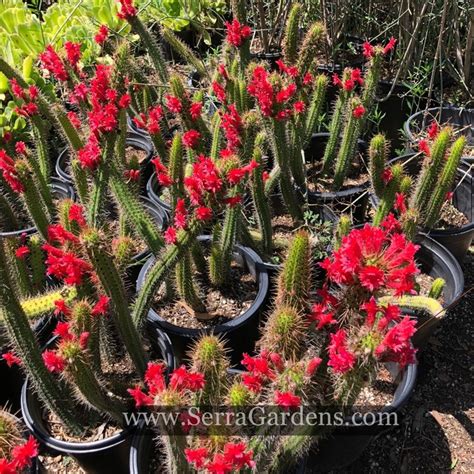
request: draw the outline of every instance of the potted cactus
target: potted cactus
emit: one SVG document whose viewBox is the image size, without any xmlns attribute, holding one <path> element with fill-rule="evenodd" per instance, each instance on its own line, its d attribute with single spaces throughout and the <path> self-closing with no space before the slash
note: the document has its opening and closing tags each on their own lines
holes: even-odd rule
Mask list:
<svg viewBox="0 0 474 474">
<path fill-rule="evenodd" d="M 33 473 L 37 471 L 36 460 L 39 449 L 38 443 L 31 435 L 26 439 L 21 420 L 5 409 L 0 409 L 0 470 L 5 473 Z"/>
<path fill-rule="evenodd" d="M 242 363 L 244 371 L 229 370 L 230 364 L 223 341 L 215 336 L 205 336 L 198 340 L 190 351 L 189 368 L 183 365 L 172 373 L 168 384 L 163 377 L 164 365 L 158 362 L 149 365 L 144 386 L 135 386 L 129 390 L 139 408 L 157 414 L 165 410 L 178 414 L 177 422 L 165 426 L 159 423 L 153 428 L 160 436 L 161 451 L 156 451 L 143 432 L 136 435 L 132 446 L 130 472 L 153 472 L 154 456 L 163 456 L 170 472 L 191 472 L 218 469 L 234 470 L 250 468 L 263 472 L 280 472 L 305 457 L 309 447 L 331 432 L 331 428 L 306 424 L 278 426 L 262 423 L 257 426 L 234 424 L 238 413 L 258 405 L 267 416 L 272 412 L 289 415 L 300 408 L 321 411 L 334 409 L 349 414 L 362 389 L 375 376 L 380 365 L 389 361 L 396 362 L 405 392 L 410 393 L 414 385 L 414 349 L 409 341 L 415 331 L 414 322 L 402 317 L 400 310 L 391 300 L 412 291 L 416 269 L 413 257 L 417 248 L 400 234 L 367 225 L 364 229 L 352 231 L 341 243 L 341 247 L 323 263 L 328 273 L 328 280 L 315 301 L 311 280 L 312 269 L 310 240 L 306 231 L 296 234 L 278 281 L 278 289 L 272 310 L 263 326 L 257 352 L 252 356 L 245 353 Z M 206 412 L 224 408 L 230 425 L 204 422 Z M 341 262 L 352 249 L 351 272 L 342 269 Z M 377 237 L 378 246 L 370 244 Z M 396 349 L 393 343 L 395 339 L 400 343 Z"/>
<path fill-rule="evenodd" d="M 474 235 L 474 224 L 472 220 L 472 200 L 471 179 L 463 169 L 459 167 L 466 141 L 465 136 L 453 137 L 453 128 L 447 127 L 440 130 L 436 127 L 432 127 L 430 141 L 424 140 L 420 142 L 421 160 L 417 154 L 409 154 L 393 160 L 386 164 L 387 144 L 383 136 L 376 136 L 371 143 L 370 162 L 372 185 L 378 202 L 374 222 L 376 226 L 393 209 L 400 215 L 405 230 L 412 239 L 418 231 L 425 232 L 448 249 L 460 262 L 464 258 Z"/>
</svg>

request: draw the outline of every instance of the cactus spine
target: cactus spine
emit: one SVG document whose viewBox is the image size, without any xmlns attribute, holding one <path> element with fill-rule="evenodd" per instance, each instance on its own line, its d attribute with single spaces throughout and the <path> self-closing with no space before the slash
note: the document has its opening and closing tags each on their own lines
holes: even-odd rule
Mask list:
<svg viewBox="0 0 474 474">
<path fill-rule="evenodd" d="M 183 301 L 191 307 L 195 312 L 202 313 L 206 312 L 206 308 L 198 294 L 199 290 L 194 283 L 192 265 L 191 253 L 188 251 L 181 258 L 176 267 L 176 284 L 178 292 Z"/>
<path fill-rule="evenodd" d="M 393 207 L 395 200 L 396 194 L 399 189 L 400 185 L 403 175 L 403 166 L 400 164 L 396 164 L 391 167 L 391 172 L 392 176 L 389 182 L 386 186 L 386 188 L 381 199 L 375 215 L 373 219 L 373 225 L 379 226 L 383 220 L 388 214 Z"/>
<path fill-rule="evenodd" d="M 311 98 L 308 112 L 306 118 L 304 129 L 303 145 L 302 148 L 304 149 L 309 145 L 312 135 L 321 116 L 322 108 L 324 104 L 327 90 L 328 80 L 326 75 L 321 74 L 316 77 L 316 85 Z"/>
<path fill-rule="evenodd" d="M 446 281 L 442 278 L 436 278 L 433 282 L 430 289 L 428 296 L 430 298 L 437 300 L 439 299 L 444 289 Z"/>
<path fill-rule="evenodd" d="M 295 3 L 292 7 L 288 16 L 284 38 L 282 47 L 284 55 L 284 60 L 286 64 L 293 64 L 296 62 L 297 58 L 299 38 L 299 22 L 302 11 L 302 7 L 300 3 Z"/>
<path fill-rule="evenodd" d="M 341 245 L 342 240 L 345 236 L 349 234 L 352 223 L 351 218 L 347 215 L 341 215 L 334 233 L 333 244 L 336 251 Z"/>
<path fill-rule="evenodd" d="M 385 184 L 382 178 L 383 173 L 387 159 L 388 151 L 388 145 L 386 139 L 381 133 L 373 137 L 370 143 L 369 152 L 369 158 L 370 174 L 373 188 L 377 197 L 381 198 L 385 189 Z"/>
</svg>

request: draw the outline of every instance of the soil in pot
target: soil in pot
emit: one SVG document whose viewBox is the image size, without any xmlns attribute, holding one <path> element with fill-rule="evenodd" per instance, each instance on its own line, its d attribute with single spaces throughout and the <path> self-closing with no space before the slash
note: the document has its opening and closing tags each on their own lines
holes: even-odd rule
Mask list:
<svg viewBox="0 0 474 474">
<path fill-rule="evenodd" d="M 229 282 L 223 289 L 216 288 L 211 285 L 207 277 L 196 272 L 194 278 L 200 290 L 200 294 L 207 311 L 206 314 L 195 313 L 191 308 L 179 299 L 170 300 L 165 298 L 165 289 L 163 285 L 155 296 L 153 309 L 163 318 L 174 325 L 187 328 L 205 329 L 222 324 L 243 314 L 253 303 L 257 294 L 257 290 L 255 282 L 251 275 L 243 270 L 238 264 L 232 261 Z"/>
<path fill-rule="evenodd" d="M 448 201 L 443 206 L 441 210 L 440 218 L 438 222 L 434 227 L 435 229 L 439 230 L 454 229 L 458 229 L 470 223 L 466 215 L 464 214 Z"/>
</svg>

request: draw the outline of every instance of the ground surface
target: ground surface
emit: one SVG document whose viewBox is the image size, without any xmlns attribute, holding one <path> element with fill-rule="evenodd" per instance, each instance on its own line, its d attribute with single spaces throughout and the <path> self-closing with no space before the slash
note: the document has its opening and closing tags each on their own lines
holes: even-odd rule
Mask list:
<svg viewBox="0 0 474 474">
<path fill-rule="evenodd" d="M 474 289 L 450 312 L 428 344 L 419 355 L 419 368 L 417 386 L 411 399 L 404 410 L 404 419 L 398 429 L 374 441 L 354 464 L 347 468 L 332 472 L 339 474 L 360 473 L 474 473 Z M 471 252 L 464 263 L 465 291 L 474 286 L 474 250 L 471 246 Z"/>
</svg>

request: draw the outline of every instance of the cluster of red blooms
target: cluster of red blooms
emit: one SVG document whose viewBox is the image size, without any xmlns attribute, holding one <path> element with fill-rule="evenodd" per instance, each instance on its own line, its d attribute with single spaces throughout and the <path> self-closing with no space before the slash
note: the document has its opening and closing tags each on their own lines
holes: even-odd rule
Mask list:
<svg viewBox="0 0 474 474">
<path fill-rule="evenodd" d="M 34 85 L 30 85 L 26 91 L 19 85 L 15 78 L 10 80 L 10 85 L 13 96 L 18 100 L 24 101 L 20 108 L 18 105 L 15 109 L 15 113 L 26 118 L 31 117 L 38 114 L 39 110 L 36 101 L 39 95 L 39 89 Z"/>
<path fill-rule="evenodd" d="M 0 474 L 17 474 L 21 472 L 31 464 L 32 459 L 38 455 L 39 449 L 38 442 L 30 435 L 27 441 L 19 445 L 13 447 L 11 454 L 11 459 L 9 460 L 5 458 L 0 458 Z"/>
<path fill-rule="evenodd" d="M 363 43 L 363 53 L 365 57 L 369 59 L 373 57 L 375 55 L 376 51 L 376 47 L 375 47 L 368 42 Z M 381 47 L 382 54 L 386 55 L 387 54 L 394 49 L 395 45 L 396 45 L 397 41 L 394 37 L 391 37 L 386 45 L 382 48 Z"/>
<path fill-rule="evenodd" d="M 163 110 L 161 106 L 156 106 L 148 109 L 148 115 L 142 113 L 138 116 L 133 119 L 134 123 L 141 129 L 148 131 L 152 135 L 160 133 L 160 122 L 163 117 Z"/>
<path fill-rule="evenodd" d="M 64 82 L 69 80 L 69 74 L 65 65 L 52 45 L 48 45 L 43 53 L 39 54 L 39 59 L 43 68 L 49 72 L 56 80 Z M 77 54 L 73 54 L 72 60 L 76 60 L 75 64 L 71 62 L 71 66 L 76 66 L 78 61 Z"/>
<path fill-rule="evenodd" d="M 247 88 L 250 95 L 256 98 L 260 109 L 263 115 L 267 117 L 272 117 L 278 120 L 284 120 L 288 119 L 295 114 L 299 114 L 305 110 L 305 103 L 301 101 L 293 101 L 297 91 L 297 86 L 295 82 L 291 82 L 285 86 L 281 86 L 278 90 L 270 83 L 268 70 L 261 66 L 257 66 L 253 72 L 252 78 Z M 302 80 L 304 85 L 312 83 L 305 75 L 306 81 Z M 295 77 L 299 74 L 295 71 Z"/>
<path fill-rule="evenodd" d="M 243 355 L 242 365 L 248 370 L 242 376 L 242 383 L 250 390 L 255 393 L 260 393 L 265 385 L 275 380 L 279 374 L 283 373 L 285 369 L 285 363 L 279 354 L 273 353 L 263 350 L 258 356 L 252 357 L 247 354 Z M 301 397 L 289 390 L 283 392 L 276 390 L 274 394 L 274 403 L 286 410 L 299 407 L 301 404 Z M 308 361 L 302 369 L 305 376 L 311 378 L 315 373 L 321 362 L 320 357 L 314 357 Z"/>
<path fill-rule="evenodd" d="M 107 26 L 105 25 L 101 25 L 98 31 L 94 37 L 94 41 L 98 44 L 101 45 L 105 43 L 108 37 L 109 31 Z"/>
<path fill-rule="evenodd" d="M 118 13 L 117 14 L 118 18 L 125 20 L 128 20 L 135 17 L 137 15 L 137 11 L 133 4 L 133 0 L 119 0 L 121 7 Z"/>
<path fill-rule="evenodd" d="M 227 42 L 237 48 L 239 48 L 244 42 L 252 33 L 251 28 L 247 25 L 242 25 L 237 19 L 233 19 L 232 22 L 225 22 L 227 36 L 226 37 Z"/>
<path fill-rule="evenodd" d="M 137 407 L 154 405 L 156 397 L 168 390 L 182 394 L 188 391 L 193 392 L 200 390 L 204 387 L 205 383 L 204 375 L 198 372 L 190 371 L 183 365 L 176 369 L 171 373 L 168 388 L 167 388 L 164 375 L 165 373 L 165 365 L 162 363 L 155 363 L 149 362 L 145 374 L 144 378 L 148 393 L 146 393 L 138 386 L 132 389 L 128 389 L 128 392 L 133 398 Z"/>
<path fill-rule="evenodd" d="M 381 360 L 398 362 L 402 367 L 413 361 L 415 352 L 409 341 L 415 331 L 414 322 L 407 317 L 400 321 L 401 315 L 397 305 L 377 305 L 376 296 L 390 291 L 397 296 L 412 292 L 414 287 L 414 277 L 418 272 L 414 259 L 418 247 L 406 239 L 393 215 L 389 215 L 380 228 L 367 224 L 361 229 L 356 229 L 343 238 L 341 246 L 333 255 L 332 259 L 328 258 L 320 265 L 327 271 L 327 280 L 349 290 L 359 288 L 363 291 L 357 292 L 362 301 L 359 308 L 350 308 L 365 314 L 364 326 L 368 328 L 379 342 L 373 354 Z M 329 356 L 328 365 L 337 373 L 345 373 L 353 367 L 357 360 L 357 355 L 350 347 L 347 330 L 340 328 L 333 334 L 328 348 Z M 338 300 L 345 301 L 344 296 L 337 298 L 324 287 L 319 293 L 321 301 L 313 306 L 310 319 L 317 322 L 317 329 L 337 324 L 336 316 L 339 304 Z"/>
<path fill-rule="evenodd" d="M 337 73 L 334 73 L 332 77 L 333 83 L 336 86 L 348 92 L 353 91 L 357 84 L 363 87 L 364 82 L 360 68 L 351 69 L 347 68 L 344 75 L 351 75 L 343 81 L 340 78 Z"/>
<path fill-rule="evenodd" d="M 248 449 L 244 442 L 235 443 L 229 442 L 224 445 L 222 453 L 211 453 L 208 448 L 203 447 L 192 449 L 189 448 L 185 449 L 186 460 L 197 470 L 204 470 L 209 473 L 220 474 L 225 474 L 238 471 L 247 468 L 252 469 L 256 466 L 253 460 L 253 451 Z"/>
<path fill-rule="evenodd" d="M 225 194 L 221 202 L 230 206 L 233 206 L 241 202 L 241 196 L 233 194 L 226 196 L 226 191 L 238 185 L 244 177 L 249 175 L 258 165 L 255 161 L 250 162 L 249 164 L 239 168 L 234 168 L 228 171 L 227 175 L 224 177 L 212 159 L 203 155 L 199 155 L 196 161 L 193 165 L 193 173 L 184 179 L 184 184 L 191 203 L 194 208 L 194 218 L 200 221 L 206 221 L 212 218 L 213 212 L 209 206 L 208 201 L 216 197 L 216 194 L 221 192 Z M 178 200 L 177 207 L 175 210 L 175 225 L 168 227 L 164 234 L 165 240 L 168 244 L 175 244 L 177 240 L 177 230 L 186 228 L 188 214 L 183 200 Z M 152 161 L 155 167 L 157 178 L 160 185 L 165 187 L 173 184 L 167 168 L 161 161 L 159 157 L 155 157 Z"/>
<path fill-rule="evenodd" d="M 18 174 L 15 168 L 15 164 L 14 160 L 10 157 L 4 149 L 0 149 L 0 170 L 4 179 L 8 184 L 14 192 L 21 193 L 24 191 L 24 187 L 18 176 Z"/>
<path fill-rule="evenodd" d="M 242 123 L 242 119 L 239 114 L 234 104 L 230 104 L 227 108 L 226 112 L 222 113 L 221 120 L 221 126 L 224 130 L 227 143 L 227 149 L 229 153 L 235 153 L 237 149 L 241 146 L 241 136 L 243 124 Z"/>
<path fill-rule="evenodd" d="M 82 350 L 86 349 L 90 338 L 90 333 L 86 331 L 76 334 L 73 332 L 72 323 L 65 321 L 61 321 L 57 323 L 54 333 L 53 334 L 59 338 L 59 344 L 57 350 L 45 350 L 42 355 L 46 368 L 51 372 L 61 373 L 66 368 L 68 361 L 62 354 L 63 350 L 68 347 L 75 346 Z M 109 309 L 110 299 L 106 295 L 101 295 L 91 311 L 91 315 L 95 317 L 106 315 Z M 59 300 L 54 302 L 56 307 L 54 313 L 56 316 L 63 315 L 68 318 L 72 313 L 71 309 L 64 300 Z"/>
</svg>

